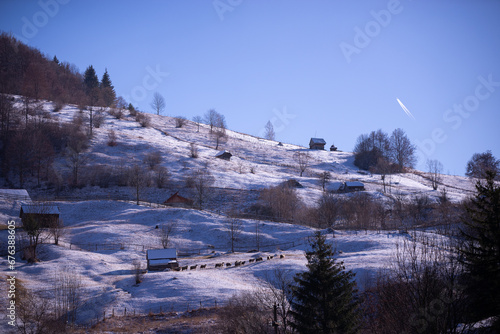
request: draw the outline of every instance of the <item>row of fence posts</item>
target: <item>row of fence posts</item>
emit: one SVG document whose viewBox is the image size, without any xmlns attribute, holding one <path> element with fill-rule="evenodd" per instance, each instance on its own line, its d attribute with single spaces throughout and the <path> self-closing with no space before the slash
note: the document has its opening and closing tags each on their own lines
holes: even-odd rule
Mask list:
<svg viewBox="0 0 500 334">
<path fill-rule="evenodd" d="M 106 321 L 106 319 L 110 319 L 115 317 L 127 317 L 127 308 L 124 308 L 122 313 L 114 310 L 116 309 L 112 307 L 111 314 L 107 316 L 106 311 L 103 312 L 102 322 Z M 168 312 L 168 308 L 164 308 L 163 306 L 160 306 L 159 313 L 154 313 L 154 309 L 149 309 L 145 315 L 151 316 L 158 315 L 162 315 L 166 312 Z M 197 303 L 192 304 L 188 302 L 187 304 L 186 311 L 189 312 L 195 310 L 195 307 L 191 308 L 190 306 Z M 136 309 L 133 309 L 133 312 L 128 313 L 129 316 L 136 316 Z M 216 299 L 214 299 L 213 307 L 216 308 L 218 307 L 218 303 Z M 203 301 L 199 300 L 199 309 L 203 309 Z M 96 323 L 100 322 L 99 316 L 96 316 Z M 170 312 L 174 312 L 173 305 L 170 309 Z M 205 307 L 210 307 L 210 305 L 205 304 Z"/>
</svg>

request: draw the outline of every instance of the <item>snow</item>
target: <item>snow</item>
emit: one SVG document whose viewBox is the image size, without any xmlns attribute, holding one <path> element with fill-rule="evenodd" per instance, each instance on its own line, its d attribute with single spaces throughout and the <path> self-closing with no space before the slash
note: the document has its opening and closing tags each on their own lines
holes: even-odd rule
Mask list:
<svg viewBox="0 0 500 334">
<path fill-rule="evenodd" d="M 307 206 L 314 206 L 323 193 L 316 175 L 325 171 L 331 173 L 330 187 L 347 182 L 363 183 L 368 194 L 382 200 L 388 200 L 395 195 L 408 197 L 426 195 L 435 200 L 440 194 L 440 190 L 434 191 L 426 172 L 404 173 L 386 176 L 387 193 L 383 193 L 383 183 L 380 175 L 361 172 L 353 165 L 354 155 L 348 152 L 313 151 L 301 146 L 284 143 L 280 147 L 277 142 L 227 130 L 228 141 L 220 146 L 233 154 L 231 161 L 216 159 L 215 140 L 209 136 L 209 127 L 202 124 L 198 133 L 196 124 L 189 121 L 181 128 L 176 128 L 173 118 L 154 115 L 150 115 L 152 127 L 143 129 L 130 115 L 118 120 L 106 114 L 104 125 L 95 130 L 88 154 L 92 165 L 109 165 L 120 168 L 141 162 L 146 154 L 156 151 L 162 152 L 162 164 L 170 171 L 172 186 L 181 189 L 186 175 L 194 169 L 208 167 L 215 179 L 214 189 L 230 190 L 242 195 L 242 202 L 230 202 L 227 197 L 219 197 L 213 212 L 181 208 L 153 208 L 117 200 L 92 200 L 53 202 L 59 209 L 67 231 L 61 238 L 59 246 L 44 244 L 40 246 L 40 263 L 28 264 L 16 257 L 18 277 L 30 288 L 45 291 L 49 295 L 57 276 L 69 271 L 80 277 L 84 288 L 83 301 L 78 318 L 78 323 L 85 323 L 115 309 L 137 310 L 138 314 L 161 308 L 182 311 L 200 304 L 207 305 L 222 304 L 233 295 L 264 286 L 264 281 L 276 268 L 286 270 L 293 274 L 307 269 L 304 253 L 308 247 L 308 239 L 315 230 L 311 228 L 292 224 L 242 219 L 242 231 L 235 244 L 236 252 L 231 254 L 226 217 L 215 213 L 233 205 L 245 205 L 256 191 L 295 178 L 303 185 L 297 192 Z M 394 231 L 366 232 L 336 231 L 335 236 L 328 234 L 328 239 L 340 252 L 339 261 L 344 261 L 346 268 L 355 272 L 358 284 L 361 290 L 371 282 L 378 271 L 388 266 L 397 244 L 407 237 Z M 139 285 L 135 285 L 133 274 L 133 260 L 139 260 L 146 269 L 146 250 L 162 248 L 157 224 L 176 222 L 169 246 L 177 249 L 179 266 L 198 266 L 196 270 L 147 272 Z M 442 175 L 441 188 L 445 188 L 450 199 L 457 203 L 473 193 L 474 185 L 465 177 Z M 74 190 L 69 195 L 84 198 L 114 198 L 131 190 L 124 188 L 112 188 L 86 187 Z M 18 222 L 20 202 L 15 200 L 0 200 L 0 219 L 14 219 Z M 298 151 L 306 151 L 311 155 L 310 168 L 300 177 L 292 156 Z M 52 121 L 70 122 L 79 109 L 70 104 L 57 113 L 51 113 Z M 163 202 L 175 189 L 151 189 L 145 196 L 153 202 Z M 107 145 L 108 132 L 115 131 L 118 145 L 112 147 Z M 198 147 L 199 159 L 190 158 L 191 142 Z M 260 248 L 256 241 L 255 229 L 260 224 Z M 6 240 L 8 231 L 0 231 L 0 240 Z M 6 258 L 1 258 L 0 266 L 7 267 Z M 234 267 L 235 261 L 246 261 L 244 265 Z M 217 263 L 232 264 L 215 269 Z M 64 170 L 64 161 L 58 160 L 57 164 Z M 262 256 L 264 261 L 248 262 Z M 50 103 L 46 103 L 46 110 L 51 110 Z M 200 269 L 200 265 L 206 265 L 206 269 Z"/>
</svg>

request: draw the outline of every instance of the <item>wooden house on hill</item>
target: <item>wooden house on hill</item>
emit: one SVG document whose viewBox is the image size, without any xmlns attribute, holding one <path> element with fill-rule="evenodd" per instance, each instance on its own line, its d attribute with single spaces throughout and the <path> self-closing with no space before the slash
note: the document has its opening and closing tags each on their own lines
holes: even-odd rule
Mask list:
<svg viewBox="0 0 500 334">
<path fill-rule="evenodd" d="M 349 182 L 345 182 L 345 191 L 349 192 L 350 191 L 361 191 L 365 190 L 364 184 L 362 182 L 356 181 L 347 181 Z"/>
<path fill-rule="evenodd" d="M 222 160 L 227 160 L 229 161 L 232 156 L 233 155 L 229 152 L 225 150 L 219 152 L 214 156 L 217 158 L 224 159 Z"/>
<path fill-rule="evenodd" d="M 310 149 L 319 150 L 324 150 L 324 146 L 326 145 L 326 141 L 324 139 L 320 138 L 311 138 L 309 143 Z"/>
<path fill-rule="evenodd" d="M 177 253 L 176 249 L 172 248 L 168 248 L 166 249 L 159 249 L 147 250 L 146 254 L 147 266 L 147 270 L 158 270 L 173 269 L 178 267 L 177 257 Z"/>
<path fill-rule="evenodd" d="M 47 204 L 21 204 L 20 217 L 24 225 L 28 219 L 33 219 L 39 223 L 41 227 L 45 228 L 57 225 L 59 221 L 60 211 L 58 206 Z"/>
<path fill-rule="evenodd" d="M 192 200 L 179 195 L 177 191 L 169 198 L 164 202 L 164 205 L 176 207 L 193 207 L 194 201 Z"/>
</svg>

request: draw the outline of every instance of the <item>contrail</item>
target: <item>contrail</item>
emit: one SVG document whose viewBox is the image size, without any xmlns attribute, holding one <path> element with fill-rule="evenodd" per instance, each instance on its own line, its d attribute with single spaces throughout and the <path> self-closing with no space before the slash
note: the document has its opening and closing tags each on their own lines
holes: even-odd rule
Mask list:
<svg viewBox="0 0 500 334">
<path fill-rule="evenodd" d="M 415 120 L 415 118 L 412 114 L 404 105 L 397 97 L 397 101 L 402 108 L 405 112 L 411 119 Z"/>
</svg>

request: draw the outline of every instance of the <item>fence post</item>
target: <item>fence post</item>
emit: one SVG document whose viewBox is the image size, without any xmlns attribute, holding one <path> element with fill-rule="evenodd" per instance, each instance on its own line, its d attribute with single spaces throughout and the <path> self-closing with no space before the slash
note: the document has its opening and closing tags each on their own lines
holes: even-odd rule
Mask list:
<svg viewBox="0 0 500 334">
<path fill-rule="evenodd" d="M 106 320 L 106 312 L 104 309 L 103 322 Z"/>
<path fill-rule="evenodd" d="M 114 307 L 112 310 L 112 317 L 114 317 Z"/>
<path fill-rule="evenodd" d="M 126 317 L 127 309 L 125 307 L 124 313 L 125 318 Z"/>
</svg>

